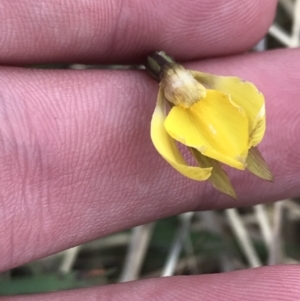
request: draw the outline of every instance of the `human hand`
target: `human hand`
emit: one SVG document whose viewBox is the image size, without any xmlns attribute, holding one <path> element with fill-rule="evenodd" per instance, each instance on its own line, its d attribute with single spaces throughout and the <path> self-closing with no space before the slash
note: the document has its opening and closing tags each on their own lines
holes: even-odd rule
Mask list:
<svg viewBox="0 0 300 301">
<path fill-rule="evenodd" d="M 113 232 L 186 211 L 245 206 L 300 195 L 299 174 L 300 156 L 299 122 L 300 106 L 298 102 L 299 92 L 300 66 L 296 64 L 300 58 L 300 50 L 282 50 L 198 61 L 202 58 L 241 53 L 253 46 L 265 33 L 273 18 L 276 1 L 245 0 L 242 5 L 237 0 L 189 1 L 137 1 L 105 2 L 75 0 L 71 2 L 30 0 L 25 2 L 4 2 L 0 11 L 0 62 L 2 66 L 0 76 L 0 155 L 1 176 L 0 195 L 1 202 L 0 219 L 0 269 L 5 270 Z M 114 63 L 138 61 L 154 50 L 164 50 L 178 60 L 188 60 L 187 67 L 218 74 L 239 76 L 254 83 L 265 94 L 267 111 L 267 132 L 260 149 L 275 175 L 275 184 L 267 183 L 245 172 L 233 171 L 230 175 L 240 200 L 236 202 L 213 189 L 210 184 L 190 181 L 177 173 L 156 153 L 149 136 L 149 126 L 157 95 L 157 84 L 147 76 L 138 71 L 84 70 L 43 70 L 23 69 L 5 66 L 58 62 Z M 148 280 L 91 289 L 24 297 L 20 299 L 39 300 L 149 299 L 226 300 L 262 300 L 296 299 L 298 295 L 299 270 L 298 266 L 278 266 L 206 276 L 175 277 Z"/>
</svg>

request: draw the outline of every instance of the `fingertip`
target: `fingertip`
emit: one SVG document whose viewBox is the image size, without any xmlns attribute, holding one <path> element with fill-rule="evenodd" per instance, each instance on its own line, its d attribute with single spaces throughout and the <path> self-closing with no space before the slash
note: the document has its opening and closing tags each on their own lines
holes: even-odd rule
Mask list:
<svg viewBox="0 0 300 301">
<path fill-rule="evenodd" d="M 134 62 L 141 61 L 150 51 L 164 50 L 179 60 L 189 60 L 244 52 L 255 44 L 267 31 L 273 19 L 277 1 L 244 0 L 242 4 L 239 0 L 216 0 L 206 1 L 192 0 L 188 1 L 180 0 L 172 1 L 172 6 L 168 1 L 160 0 L 145 1 L 135 0 L 126 0 L 119 2 L 104 1 L 96 2 L 92 0 L 84 1 L 75 0 L 71 2 L 66 1 L 52 0 L 45 3 L 35 0 L 28 2 L 18 0 L 11 3 L 4 4 L 0 12 L 0 32 L 0 63 L 13 65 L 51 62 L 114 63 Z"/>
</svg>

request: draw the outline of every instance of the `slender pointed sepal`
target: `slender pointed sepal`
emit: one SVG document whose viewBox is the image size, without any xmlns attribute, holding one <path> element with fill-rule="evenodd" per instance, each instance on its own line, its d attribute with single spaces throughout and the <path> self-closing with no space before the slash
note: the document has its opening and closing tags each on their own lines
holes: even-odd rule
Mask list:
<svg viewBox="0 0 300 301">
<path fill-rule="evenodd" d="M 253 174 L 262 179 L 273 182 L 274 181 L 274 177 L 266 162 L 262 156 L 260 152 L 257 147 L 253 147 L 249 149 L 247 160 L 247 169 Z"/>
<path fill-rule="evenodd" d="M 212 167 L 211 175 L 208 179 L 216 189 L 223 193 L 228 195 L 234 199 L 237 200 L 236 192 L 235 191 L 226 173 L 222 168 L 218 161 L 215 160 L 205 156 L 200 153 L 200 152 L 193 148 L 189 148 L 194 157 L 198 163 L 200 167 L 205 168 Z"/>
</svg>

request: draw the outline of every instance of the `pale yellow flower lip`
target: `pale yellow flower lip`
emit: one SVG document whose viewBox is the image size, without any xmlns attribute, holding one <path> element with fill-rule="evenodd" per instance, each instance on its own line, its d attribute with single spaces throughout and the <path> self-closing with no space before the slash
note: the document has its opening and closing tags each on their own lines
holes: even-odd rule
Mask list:
<svg viewBox="0 0 300 301">
<path fill-rule="evenodd" d="M 248 119 L 249 123 L 249 144 L 248 148 L 258 145 L 262 140 L 264 136 L 266 128 L 265 107 L 265 102 L 263 94 L 251 83 L 243 80 L 237 77 L 227 76 L 219 76 L 207 73 L 196 71 L 191 71 L 194 78 L 203 83 L 203 85 L 210 88 L 230 95 L 232 101 L 237 105 L 243 108 Z"/>
<path fill-rule="evenodd" d="M 189 108 L 185 108 L 174 106 L 169 113 L 164 124 L 166 130 L 171 137 L 185 145 L 196 149 L 204 155 L 217 160 L 230 166 L 244 171 L 248 150 L 249 137 L 248 132 L 248 119 L 242 108 L 232 103 L 231 99 L 227 94 L 213 90 L 207 90 L 206 97 L 202 99 Z"/>
</svg>

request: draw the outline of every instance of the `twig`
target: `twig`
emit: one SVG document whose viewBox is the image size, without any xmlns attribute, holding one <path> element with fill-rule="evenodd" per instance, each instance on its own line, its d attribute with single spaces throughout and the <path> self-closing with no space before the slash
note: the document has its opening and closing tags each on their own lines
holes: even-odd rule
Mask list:
<svg viewBox="0 0 300 301">
<path fill-rule="evenodd" d="M 124 265 L 123 270 L 120 277 L 120 282 L 125 282 L 134 280 L 138 279 L 141 268 L 144 261 L 145 256 L 150 240 L 153 231 L 154 223 L 150 223 L 133 228 L 131 236 Z"/>
<path fill-rule="evenodd" d="M 282 6 L 291 18 L 293 18 L 294 10 L 294 4 L 293 0 L 282 0 L 278 1 L 280 2 Z"/>
<path fill-rule="evenodd" d="M 162 271 L 161 276 L 163 277 L 170 276 L 174 275 L 179 258 L 182 248 L 187 236 L 188 236 L 191 220 L 194 214 L 193 212 L 188 212 L 180 215 L 181 223 L 178 229 L 172 244 L 165 264 Z"/>
<path fill-rule="evenodd" d="M 63 274 L 66 274 L 70 272 L 75 262 L 80 249 L 80 246 L 76 246 L 76 247 L 71 248 L 63 252 L 63 257 L 62 262 L 59 268 L 59 272 Z"/>
<path fill-rule="evenodd" d="M 300 218 L 300 205 L 294 201 L 290 199 L 289 199 L 284 202 L 285 209 L 286 207 L 288 210 L 288 215 L 290 219 L 299 220 Z"/>
<path fill-rule="evenodd" d="M 282 262 L 282 258 L 281 239 L 281 235 L 282 223 L 283 215 L 284 201 L 280 201 L 274 204 L 274 216 L 273 227 L 272 240 L 270 245 L 270 249 L 268 263 L 270 265 L 274 265 Z"/>
<path fill-rule="evenodd" d="M 299 46 L 300 30 L 300 0 L 296 0 L 294 7 L 293 22 L 292 30 L 291 35 L 291 39 L 290 46 L 293 47 L 297 47 Z"/>
<path fill-rule="evenodd" d="M 258 223 L 263 239 L 268 250 L 269 250 L 272 239 L 272 232 L 269 219 L 264 205 L 259 204 L 259 205 L 254 206 L 255 215 L 257 219 Z"/>
<path fill-rule="evenodd" d="M 245 255 L 247 259 L 247 260 L 251 267 L 258 267 L 262 265 L 258 256 L 251 241 L 247 231 L 239 214 L 237 210 L 235 209 L 226 209 L 225 212 L 232 230 L 234 233 L 239 244 Z"/>
<path fill-rule="evenodd" d="M 276 24 L 273 24 L 269 29 L 269 34 L 271 34 L 273 36 L 283 44 L 286 46 L 290 47 L 291 43 L 291 39 L 287 33 Z"/>
</svg>

